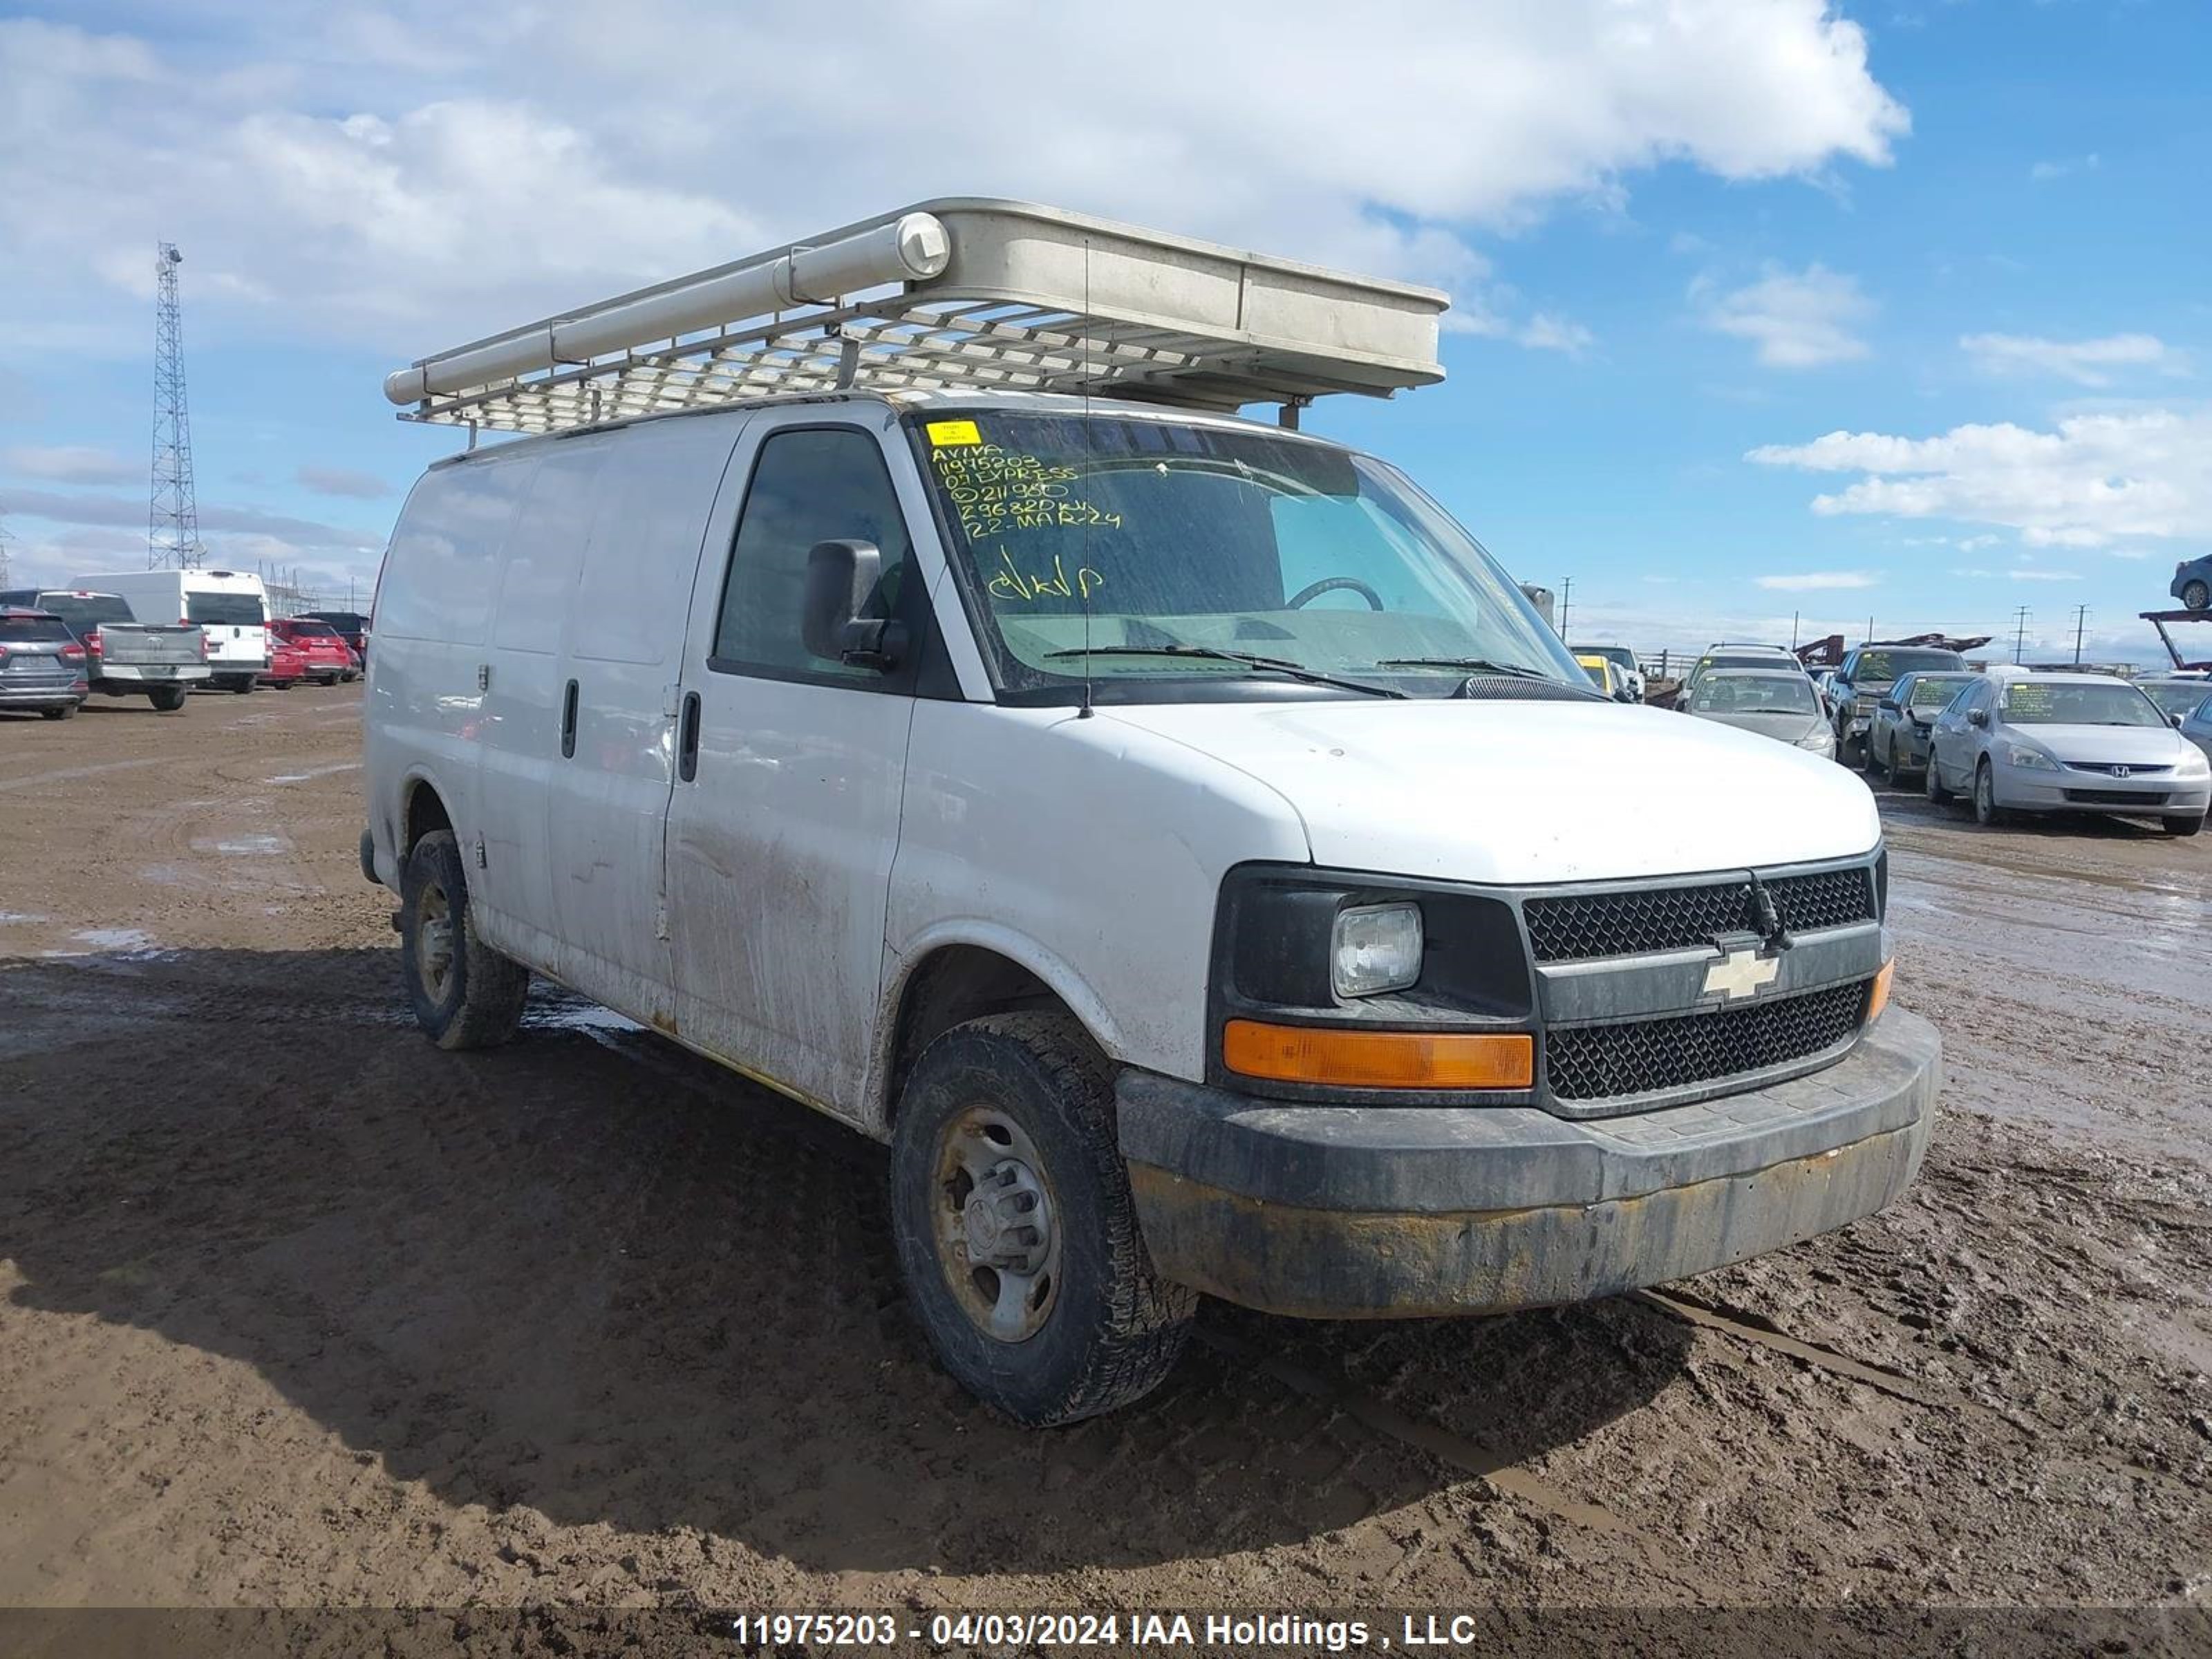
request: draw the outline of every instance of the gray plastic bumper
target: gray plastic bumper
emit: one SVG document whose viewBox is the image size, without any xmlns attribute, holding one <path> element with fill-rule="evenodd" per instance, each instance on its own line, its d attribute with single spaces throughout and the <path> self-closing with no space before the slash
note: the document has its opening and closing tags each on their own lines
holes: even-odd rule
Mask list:
<svg viewBox="0 0 2212 1659">
<path fill-rule="evenodd" d="M 1146 1243 L 1160 1272 L 1212 1295 L 1273 1312 L 1326 1318 L 1493 1312 L 1583 1300 L 1686 1276 L 1828 1231 L 1882 1207 L 1913 1179 L 1927 1146 L 1940 1080 L 1940 1039 L 1926 1021 L 1893 1008 L 1842 1061 L 1807 1077 L 1692 1104 L 1601 1121 L 1565 1121 L 1534 1108 L 1339 1107 L 1272 1103 L 1134 1071 L 1117 1084 L 1120 1136 Z"/>
</svg>

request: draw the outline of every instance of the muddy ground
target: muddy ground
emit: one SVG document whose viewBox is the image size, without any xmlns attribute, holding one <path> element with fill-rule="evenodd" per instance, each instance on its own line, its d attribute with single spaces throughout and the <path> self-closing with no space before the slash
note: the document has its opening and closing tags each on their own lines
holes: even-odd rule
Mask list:
<svg viewBox="0 0 2212 1659">
<path fill-rule="evenodd" d="M 617 1021 L 547 995 L 512 1048 L 448 1056 L 418 1038 L 398 1005 L 388 900 L 357 874 L 357 690 L 198 697 L 179 716 L 98 702 L 67 725 L 0 716 L 0 1605 L 428 1605 L 1552 1607 L 1579 1604 L 2212 1607 L 2212 835 L 2190 842 L 2105 821 L 1990 831 L 1887 791 L 1902 1001 L 1943 1029 L 1951 1075 L 1927 1170 L 1905 1200 L 1844 1233 L 1650 1296 L 1483 1322 L 1313 1326 L 1208 1308 L 1200 1343 L 1171 1382 L 1139 1407 L 1063 1432 L 1029 1433 L 996 1421 L 936 1373 L 899 1300 L 884 1237 L 875 1151 Z"/>
</svg>

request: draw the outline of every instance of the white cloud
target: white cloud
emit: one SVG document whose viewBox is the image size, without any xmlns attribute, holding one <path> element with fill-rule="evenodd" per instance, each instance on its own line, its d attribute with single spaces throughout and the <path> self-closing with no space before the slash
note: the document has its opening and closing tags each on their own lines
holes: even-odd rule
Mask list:
<svg viewBox="0 0 2212 1659">
<path fill-rule="evenodd" d="M 2019 580 L 2051 581 L 2069 581 L 2081 580 L 2077 573 L 2026 568 L 2013 568 L 2005 572 L 2006 577 Z"/>
<path fill-rule="evenodd" d="M 2014 531 L 2031 546 L 2096 547 L 2128 538 L 2203 539 L 2212 536 L 2212 408 L 2155 409 L 2083 413 L 2061 419 L 2050 432 L 2009 423 L 1965 425 L 1925 439 L 1837 431 L 1805 444 L 1762 446 L 1747 456 L 1753 463 L 1863 475 L 1840 490 L 1815 496 L 1811 505 L 1821 514 L 1870 514 L 1985 524 Z"/>
<path fill-rule="evenodd" d="M 2048 182 L 2096 170 L 2100 167 L 2100 155 L 2093 152 L 2079 157 L 2037 161 L 2029 170 L 2030 179 L 2037 183 Z"/>
<path fill-rule="evenodd" d="M 364 500 L 380 499 L 392 493 L 392 487 L 387 480 L 371 473 L 351 469 L 304 464 L 296 469 L 295 480 L 302 487 L 316 493 L 334 497 Z"/>
<path fill-rule="evenodd" d="M 108 450 L 88 446 L 23 446 L 0 451 L 0 471 L 52 482 L 70 483 L 113 484 L 134 481 L 147 474 L 148 461 L 129 461 Z"/>
<path fill-rule="evenodd" d="M 597 13 L 501 0 L 477 7 L 404 0 L 307 24 L 289 8 L 164 10 L 165 45 L 28 20 L 0 21 L 0 151 L 10 157 L 10 188 L 0 196 L 0 311 L 97 330 L 145 289 L 156 234 L 182 244 L 198 331 L 344 341 L 414 352 L 933 193 L 1023 194 L 1299 256 L 1431 280 L 1482 276 L 1469 237 L 1521 224 L 1558 202 L 1614 202 L 1629 176 L 1681 162 L 1729 180 L 1820 176 L 1844 161 L 1883 166 L 1910 120 L 1869 72 L 1864 33 L 1822 0 L 1404 1 L 1351 28 L 1337 5 L 1129 2 L 1115 15 L 1117 36 L 1177 46 L 1119 66 L 1088 9 L 988 0 L 864 6 L 830 44 L 812 13 L 683 0 L 630 0 L 617 28 Z M 1589 343 L 1580 327 L 1540 313 L 1507 319 L 1505 337 L 1571 352 Z"/>
<path fill-rule="evenodd" d="M 1790 592 L 1867 588 L 1875 586 L 1881 579 L 1874 573 L 1860 570 L 1843 570 L 1762 574 L 1754 579 L 1757 586 L 1764 589 Z"/>
<path fill-rule="evenodd" d="M 2110 386 L 2116 368 L 2154 368 L 2170 374 L 2187 372 L 2179 355 L 2154 336 L 2131 332 L 2073 342 L 1994 333 L 1962 336 L 1959 343 L 1981 369 L 1995 374 L 2039 373 L 2063 378 L 2088 387 Z"/>
<path fill-rule="evenodd" d="M 1771 267 L 1759 280 L 1726 293 L 1715 294 L 1709 279 L 1692 285 L 1692 298 L 1702 301 L 1703 324 L 1712 331 L 1754 343 L 1758 362 L 1771 368 L 1808 368 L 1865 357 L 1869 348 L 1855 331 L 1872 317 L 1875 305 L 1861 292 L 1856 277 L 1829 270 L 1817 263 L 1797 273 Z"/>
</svg>

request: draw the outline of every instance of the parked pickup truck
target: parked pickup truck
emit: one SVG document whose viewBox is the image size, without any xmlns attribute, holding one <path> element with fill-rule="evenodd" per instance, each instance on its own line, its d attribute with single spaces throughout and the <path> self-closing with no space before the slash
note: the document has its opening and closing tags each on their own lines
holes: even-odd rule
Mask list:
<svg viewBox="0 0 2212 1659">
<path fill-rule="evenodd" d="M 15 605 L 40 610 L 59 617 L 85 649 L 91 691 L 112 696 L 146 696 L 155 709 L 171 713 L 182 708 L 190 689 L 208 683 L 210 673 L 204 629 L 198 625 L 159 625 L 137 623 L 128 604 L 118 595 L 91 591 L 25 589 L 0 593 L 0 605 Z"/>
</svg>

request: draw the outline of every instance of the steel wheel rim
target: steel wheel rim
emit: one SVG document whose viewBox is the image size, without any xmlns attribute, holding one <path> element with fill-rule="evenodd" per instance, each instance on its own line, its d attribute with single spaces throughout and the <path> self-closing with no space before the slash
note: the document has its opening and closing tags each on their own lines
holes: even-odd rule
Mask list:
<svg viewBox="0 0 2212 1659">
<path fill-rule="evenodd" d="M 454 958 L 453 925 L 450 902 L 442 887 L 434 882 L 424 884 L 416 901 L 416 949 L 418 965 L 422 979 L 434 1000 L 442 1000 L 453 973 Z"/>
<path fill-rule="evenodd" d="M 1046 1325 L 1056 1304 L 1060 1276 L 1061 1238 L 1057 1205 L 1041 1157 L 1031 1138 L 1010 1115 L 980 1103 L 964 1107 L 951 1116 L 939 1133 L 931 1194 L 933 1243 L 948 1286 L 964 1313 L 983 1334 L 1010 1346 L 1028 1340 Z"/>
</svg>

